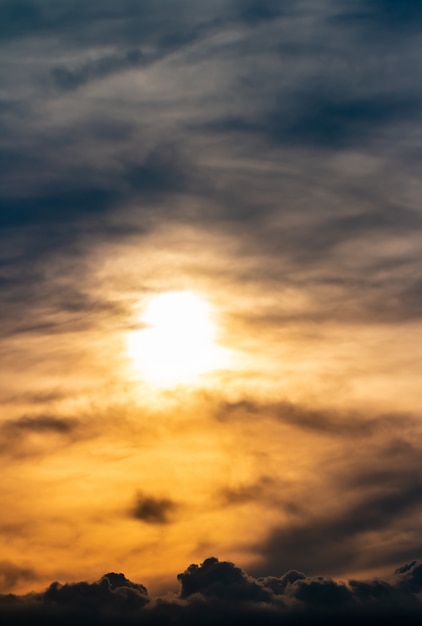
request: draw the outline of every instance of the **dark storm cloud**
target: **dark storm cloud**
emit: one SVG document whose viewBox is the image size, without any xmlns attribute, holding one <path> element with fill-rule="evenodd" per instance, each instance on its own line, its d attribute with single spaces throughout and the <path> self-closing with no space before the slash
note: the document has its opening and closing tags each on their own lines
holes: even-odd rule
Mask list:
<svg viewBox="0 0 422 626">
<path fill-rule="evenodd" d="M 157 524 L 159 525 L 171 523 L 171 517 L 177 507 L 175 502 L 169 499 L 163 498 L 158 498 L 140 493 L 137 496 L 135 505 L 132 510 L 132 516 L 136 519 L 144 522 L 148 524 Z"/>
<path fill-rule="evenodd" d="M 346 583 L 319 576 L 311 577 L 293 570 L 278 577 L 253 578 L 232 563 L 209 557 L 200 566 L 192 565 L 177 577 L 181 583 L 181 594 L 150 598 L 145 587 L 131 582 L 122 574 L 109 573 L 94 583 L 81 582 L 62 585 L 54 582 L 45 592 L 26 596 L 0 596 L 0 612 L 5 624 L 22 624 L 38 620 L 46 624 L 88 623 L 92 624 L 129 624 L 140 623 L 148 625 L 225 624 L 241 623 L 247 625 L 267 624 L 272 625 L 281 623 L 291 626 L 299 624 L 358 624 L 367 619 L 374 620 L 381 619 L 383 624 L 417 624 L 421 617 L 422 607 L 418 592 L 421 587 L 421 564 L 414 561 L 398 569 L 389 580 L 374 579 L 365 581 L 355 580 Z"/>
</svg>

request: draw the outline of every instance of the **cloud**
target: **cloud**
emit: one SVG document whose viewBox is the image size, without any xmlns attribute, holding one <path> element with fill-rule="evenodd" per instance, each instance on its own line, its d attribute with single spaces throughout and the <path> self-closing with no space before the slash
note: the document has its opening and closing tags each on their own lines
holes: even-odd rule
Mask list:
<svg viewBox="0 0 422 626">
<path fill-rule="evenodd" d="M 15 2 L 7 0 L 0 5 L 0 22 L 1 26 L 0 35 L 4 38 L 11 38 L 29 33 L 38 27 L 42 24 L 42 15 L 36 3 L 23 0 L 19 0 Z"/>
<path fill-rule="evenodd" d="M 412 593 L 419 594 L 422 589 L 422 563 L 413 560 L 412 562 L 398 568 L 395 571 L 394 583 L 397 588 L 409 589 Z"/>
<path fill-rule="evenodd" d="M 243 504 L 249 502 L 256 502 L 261 499 L 266 500 L 269 498 L 269 492 L 274 499 L 274 493 L 279 485 L 269 476 L 262 476 L 259 480 L 254 483 L 241 485 L 237 487 L 226 487 L 221 490 L 221 496 L 223 500 L 223 503 L 231 505 Z"/>
<path fill-rule="evenodd" d="M 292 598 L 307 607 L 308 610 L 321 610 L 324 612 L 335 612 L 337 609 L 345 611 L 353 607 L 352 596 L 350 592 L 343 583 L 337 583 L 328 578 L 321 577 L 317 577 L 310 579 L 298 577 L 293 583 L 289 591 Z"/>
<path fill-rule="evenodd" d="M 262 624 L 274 626 L 280 622 L 289 626 L 297 624 L 336 624 L 339 620 L 346 625 L 357 624 L 368 619 L 382 619 L 384 624 L 394 624 L 404 620 L 407 624 L 416 625 L 422 614 L 422 605 L 413 581 L 420 576 L 421 564 L 415 561 L 399 569 L 389 581 L 378 579 L 362 581 L 339 582 L 319 576 L 311 577 L 296 571 L 290 571 L 279 577 L 255 579 L 233 564 L 210 557 L 200 565 L 192 565 L 177 577 L 181 583 L 180 594 L 155 597 L 150 598 L 145 587 L 131 582 L 122 574 L 108 573 L 97 582 L 91 583 L 84 582 L 65 584 L 53 583 L 45 592 L 26 596 L 0 596 L 0 614 L 7 624 L 39 620 L 51 625 L 67 623 L 77 618 L 78 623 L 103 624 L 130 624 L 139 623 L 158 626 L 220 623 L 225 624 L 241 623 L 249 625 Z"/>
<path fill-rule="evenodd" d="M 61 585 L 57 582 L 51 584 L 45 592 L 43 597 L 47 604 L 58 605 L 68 610 L 81 609 L 106 614 L 110 612 L 114 613 L 135 611 L 147 604 L 148 600 L 148 594 L 146 588 L 142 585 L 131 582 L 122 574 L 108 573 L 97 582 L 92 584 L 84 582 Z"/>
<path fill-rule="evenodd" d="M 132 511 L 132 515 L 134 518 L 149 524 L 159 524 L 157 525 L 168 524 L 171 522 L 171 515 L 177 507 L 176 508 L 176 503 L 169 499 L 163 498 L 157 498 L 140 493 L 137 496 L 136 503 Z"/>
<path fill-rule="evenodd" d="M 155 201 L 167 194 L 181 192 L 189 187 L 191 175 L 194 169 L 175 143 L 157 145 L 150 151 L 138 155 L 136 160 L 122 160 L 116 169 L 108 174 L 107 180 L 95 181 L 95 171 L 85 173 L 86 182 L 74 179 L 72 173 L 62 168 L 58 159 L 52 167 L 56 169 L 59 182 L 51 181 L 41 184 L 39 189 L 9 194 L 0 191 L 2 209 L 0 217 L 0 230 L 6 238 L 11 236 L 18 241 L 13 253 L 13 263 L 4 267 L 4 286 L 9 292 L 12 287 L 16 290 L 21 282 L 30 286 L 30 272 L 43 272 L 42 261 L 53 258 L 57 255 L 71 257 L 87 251 L 81 240 L 83 234 L 88 237 L 87 242 L 93 245 L 100 241 L 117 240 L 133 235 L 134 224 L 109 224 L 114 212 L 124 207 L 131 202 L 143 202 L 138 215 L 144 217 L 142 227 L 137 227 L 141 232 L 151 230 L 149 223 L 156 210 Z M 113 140 L 109 135 L 113 126 L 105 122 L 103 126 L 97 121 L 96 126 L 99 137 L 104 133 L 107 143 Z M 24 177 L 30 165 L 25 163 L 26 155 L 16 155 L 16 169 L 20 169 Z M 8 275 L 16 266 L 24 268 L 25 272 L 21 277 L 13 275 L 13 280 Z M 10 164 L 13 150 L 5 149 L 4 159 Z M 163 216 L 172 210 L 167 207 L 163 212 Z M 44 146 L 47 154 L 50 147 Z"/>
<path fill-rule="evenodd" d="M 310 145 L 314 144 L 328 148 L 337 148 L 369 141 L 371 137 L 380 126 L 387 125 L 397 120 L 407 121 L 412 115 L 416 118 L 421 103 L 412 98 L 407 101 L 402 98 L 397 99 L 393 96 L 387 99 L 383 96 L 377 96 L 365 99 L 343 99 L 336 93 L 324 99 L 320 91 L 314 94 L 302 94 L 295 99 L 296 106 L 294 111 L 274 111 L 269 117 L 266 131 L 271 139 L 288 144 L 297 143 Z"/>
<path fill-rule="evenodd" d="M 248 121 L 243 118 L 229 118 L 211 124 L 208 129 L 213 132 L 237 132 L 265 134 L 268 139 L 286 146 L 294 145 L 319 147 L 323 149 L 338 149 L 362 144 L 371 140 L 379 129 L 399 121 L 407 122 L 417 118 L 421 103 L 417 98 L 411 96 L 407 99 L 402 95 L 398 97 L 393 95 L 388 98 L 379 95 L 358 99 L 352 96 L 348 98 L 335 92 L 323 94 L 320 87 L 314 92 L 291 94 L 286 104 L 285 98 L 280 98 L 279 106 L 262 118 Z"/>
<path fill-rule="evenodd" d="M 270 600 L 270 594 L 259 584 L 245 574 L 242 570 L 227 562 L 220 562 L 215 558 L 209 558 L 204 561 L 200 567 L 196 565 L 192 565 L 183 573 L 178 575 L 178 579 L 181 583 L 181 597 L 185 598 L 195 594 L 199 593 L 207 597 L 228 598 L 233 601 L 264 602 Z"/>
<path fill-rule="evenodd" d="M 393 564 L 422 550 L 422 544 L 418 530 L 422 513 L 421 503 L 422 481 L 417 469 L 420 449 L 410 446 L 396 446 L 389 443 L 376 447 L 368 446 L 364 452 L 356 452 L 355 458 L 334 463 L 318 480 L 319 505 L 314 509 L 304 507 L 280 527 L 274 527 L 264 542 L 255 547 L 263 563 L 257 568 L 274 573 L 283 568 L 297 568 L 314 574 L 324 565 L 325 571 L 333 575 Z M 369 545 L 368 537 L 378 538 Z M 324 489 L 330 494 L 326 499 L 323 495 Z M 385 458 L 391 459 L 388 463 L 383 462 Z M 371 459 L 371 455 L 377 455 L 377 459 Z"/>
<path fill-rule="evenodd" d="M 21 434 L 25 432 L 46 433 L 51 432 L 65 435 L 71 433 L 79 424 L 77 420 L 69 418 L 58 418 L 47 415 L 40 415 L 38 416 L 23 416 L 20 418 L 3 423 L 2 427 L 5 432 L 12 435 L 15 434 Z"/>
<path fill-rule="evenodd" d="M 375 416 L 369 416 L 357 411 L 348 413 L 343 411 L 330 409 L 322 410 L 317 410 L 307 406 L 284 401 L 280 402 L 261 402 L 251 399 L 247 399 L 234 402 L 223 402 L 217 407 L 216 414 L 217 419 L 221 421 L 251 419 L 255 420 L 268 418 L 297 428 L 331 436 L 361 438 L 365 438 L 371 435 L 394 431 L 398 421 L 402 427 L 411 428 L 417 424 L 417 417 L 400 413 Z"/>
<path fill-rule="evenodd" d="M 12 403 L 11 404 L 18 402 L 18 400 L 30 403 L 32 405 L 43 404 L 52 402 L 58 400 L 62 399 L 64 395 L 63 391 L 56 389 L 57 390 L 37 391 L 30 391 L 19 393 L 19 395 L 14 395 L 12 394 L 1 399 L 4 404 Z"/>
<path fill-rule="evenodd" d="M 182 191 L 187 189 L 190 176 L 192 175 L 193 165 L 183 159 L 176 146 L 164 146 L 159 146 L 148 154 L 142 163 L 134 164 L 127 168 L 125 175 L 127 181 L 130 185 L 132 192 L 144 194 L 164 194 L 170 192 Z"/>
<path fill-rule="evenodd" d="M 384 63 L 384 49 L 373 49 L 373 42 L 359 40 L 368 23 L 377 28 L 384 13 L 410 23 L 418 11 L 413 1 L 404 9 L 394 3 L 358 3 L 362 20 L 352 18 L 347 4 L 322 3 L 319 11 L 309 12 L 307 6 L 290 2 L 237 0 L 198 8 L 192 1 L 162 2 L 83 3 L 3 2 L 1 6 L 3 37 L 24 39 L 13 55 L 4 55 L 4 70 L 10 83 L 3 109 L 8 130 L 0 147 L 4 177 L 0 190 L 2 240 L 13 242 L 0 281 L 12 300 L 20 285 L 30 299 L 32 286 L 46 284 L 44 262 L 51 266 L 59 259 L 85 258 L 101 241 L 123 242 L 137 234 L 140 249 L 146 233 L 160 226 L 189 222 L 205 232 L 230 232 L 237 243 L 244 241 L 246 259 L 256 259 L 253 276 L 258 284 L 285 281 L 318 291 L 321 286 L 338 290 L 332 298 L 324 300 L 323 319 L 335 314 L 337 319 L 398 321 L 416 319 L 419 285 L 414 266 L 418 253 L 409 251 L 394 259 L 386 278 L 387 253 L 375 263 L 369 252 L 378 249 L 382 237 L 400 232 L 405 236 L 421 228 L 418 210 L 397 198 L 398 178 L 405 189 L 416 157 L 405 138 L 420 107 L 420 96 L 414 82 L 412 42 L 392 48 L 393 63 Z M 379 162 L 379 171 L 357 177 L 346 167 L 342 179 L 329 160 L 352 149 Z M 82 88 L 101 78 L 104 96 L 86 95 Z M 20 96 L 19 84 L 29 84 L 32 98 Z M 31 55 L 33 38 L 44 51 L 43 55 Z M 145 73 L 136 79 L 125 70 L 140 68 Z M 5 310 L 7 318 L 16 318 L 16 305 Z M 368 243 L 364 253 L 352 253 L 364 240 Z M 61 88 L 57 91 L 44 88 L 51 79 Z M 227 258 L 226 272 L 235 267 L 234 258 Z M 308 309 L 308 319 L 317 316 L 317 307 Z M 350 268 L 351 256 L 359 261 L 359 267 Z M 264 164 L 271 165 L 272 174 L 266 172 Z"/>
<path fill-rule="evenodd" d="M 400 0 L 360 0 L 354 10 L 346 13 L 343 17 L 345 20 L 359 23 L 360 26 L 367 27 L 370 35 L 380 37 L 380 32 L 385 35 L 386 30 L 395 35 L 404 31 L 417 31 L 422 22 L 422 10 L 418 0 L 409 0 L 405 2 L 400 2 Z"/>
<path fill-rule="evenodd" d="M 108 0 L 101 3 L 95 2 L 88 6 L 79 0 L 71 2 L 64 0 L 60 6 L 38 0 L 3 0 L 0 10 L 1 26 L 0 37 L 7 40 L 22 39 L 35 35 L 48 38 L 59 32 L 64 41 L 78 43 L 109 43 L 120 44 L 124 42 L 144 44 L 154 42 L 164 48 L 174 48 L 194 38 L 198 29 L 215 15 L 214 11 L 203 11 L 202 15 L 190 10 L 192 6 L 191 0 L 182 0 L 176 9 L 172 3 L 162 0 L 158 3 L 148 0 L 135 4 L 129 0 L 124 0 L 118 6 Z"/>
<path fill-rule="evenodd" d="M 29 582 L 33 582 L 37 580 L 37 574 L 33 569 L 17 565 L 8 561 L 0 561 L 0 593 L 4 593 L 14 588 L 16 584 L 22 581 Z"/>
<path fill-rule="evenodd" d="M 97 214 L 106 211 L 117 198 L 113 190 L 91 187 L 76 189 L 67 189 L 64 193 L 57 190 L 48 191 L 38 198 L 11 200 L 4 199 L 4 210 L 2 214 L 1 228 L 10 228 L 28 224 L 52 223 L 65 223 L 85 214 Z"/>
<path fill-rule="evenodd" d="M 74 68 L 70 68 L 66 66 L 56 66 L 51 71 L 51 76 L 54 83 L 58 88 L 65 90 L 70 90 L 75 89 L 93 80 L 103 78 L 122 70 L 137 67 L 145 63 L 144 56 L 140 50 L 136 49 L 131 49 L 122 54 L 107 55 L 98 59 L 92 61 L 88 61 Z"/>
<path fill-rule="evenodd" d="M 52 438 L 57 444 L 57 440 L 63 446 L 73 442 L 81 437 L 81 425 L 80 421 L 74 418 L 62 417 L 45 414 L 30 416 L 25 415 L 15 419 L 4 421 L 0 426 L 0 454 L 20 458 L 34 456 L 44 453 L 51 446 Z"/>
<path fill-rule="evenodd" d="M 0 71 L 4 88 L 0 106 L 0 239 L 1 337 L 5 354 L 7 397 L 12 397 L 0 436 L 1 455 L 30 458 L 45 451 L 46 477 L 51 453 L 79 439 L 95 423 L 99 459 L 106 464 L 113 455 L 103 448 L 118 429 L 120 462 L 127 462 L 126 428 L 114 417 L 91 416 L 90 424 L 59 414 L 70 406 L 94 406 L 103 389 L 136 386 L 125 377 L 123 336 L 133 303 L 160 289 L 198 286 L 221 302 L 229 341 L 247 344 L 245 379 L 238 370 L 211 428 L 222 429 L 221 459 L 238 434 L 246 452 L 235 449 L 240 461 L 227 483 L 216 483 L 203 492 L 203 506 L 228 518 L 251 506 L 255 516 L 242 518 L 234 551 L 246 550 L 240 530 L 248 525 L 249 552 L 263 563 L 259 574 L 279 574 L 281 567 L 331 575 L 392 564 L 420 555 L 420 452 L 417 417 L 396 407 L 411 405 L 413 384 L 401 381 L 417 372 L 414 323 L 420 319 L 420 138 L 418 134 L 420 1 L 296 2 L 289 0 L 219 0 L 201 3 L 190 0 L 91 0 L 0 0 Z M 147 616 L 175 615 L 207 624 L 209 606 L 219 600 L 224 613 L 226 597 L 270 593 L 267 587 L 226 564 L 211 561 L 185 575 L 185 583 L 202 590 L 172 602 L 161 600 Z M 154 471 L 145 459 L 149 490 L 130 503 L 136 484 L 127 485 L 125 512 L 140 533 L 178 532 L 177 502 L 154 492 Z M 50 500 L 36 472 L 15 493 L 1 495 L 12 502 L 11 520 L 35 493 L 50 503 L 44 511 L 31 504 L 34 522 L 70 515 L 69 525 L 87 536 L 84 518 L 73 524 L 86 490 L 76 487 L 68 510 Z M 304 581 L 292 574 L 290 583 L 276 579 L 271 590 L 285 588 L 280 603 L 317 606 L 324 592 L 340 606 L 355 601 L 354 592 L 323 580 Z M 254 349 L 265 364 L 255 378 L 268 376 L 274 396 L 289 388 L 290 376 L 299 380 L 290 397 L 304 400 L 281 402 L 254 399 Z M 342 410 L 323 409 L 325 398 L 312 381 L 330 378 Z M 72 391 L 33 400 L 46 406 L 31 407 L 30 389 L 50 387 Z M 251 397 L 238 403 L 236 385 L 250 379 Z M 264 601 L 267 621 L 279 616 L 271 601 Z M 269 463 L 265 468 L 248 465 L 254 453 Z M 95 547 L 80 544 L 77 548 L 95 561 Z M 287 435 L 288 443 L 277 442 L 266 427 Z M 34 530 L 26 531 L 27 545 L 34 541 Z M 109 467 L 100 466 L 99 475 L 110 476 Z M 372 403 L 366 414 L 362 407 L 367 396 Z M 283 469 L 283 444 L 290 460 Z M 76 448 L 70 466 L 79 468 Z M 52 551 L 64 547 L 60 535 Z M 394 395 L 391 415 L 384 409 Z M 167 547 L 158 545 L 161 560 Z"/>
<path fill-rule="evenodd" d="M 258 24 L 263 21 L 272 20 L 278 18 L 287 10 L 292 9 L 292 4 L 291 0 L 244 0 L 246 1 L 239 0 L 237 4 L 240 16 L 244 20 L 252 26 Z"/>
<path fill-rule="evenodd" d="M 417 415 L 405 414 L 366 415 L 361 410 L 349 413 L 331 409 L 321 410 L 286 402 L 264 402 L 248 399 L 217 404 L 216 419 L 239 432 L 270 432 L 274 441 L 285 442 L 276 446 L 281 466 L 272 465 L 272 454 L 263 456 L 259 445 L 252 448 L 257 457 L 256 475 L 245 481 L 233 480 L 219 491 L 222 505 L 233 507 L 255 506 L 271 514 L 269 527 L 254 544 L 258 562 L 251 567 L 253 574 L 276 573 L 282 568 L 297 568 L 313 574 L 325 567 L 324 574 L 339 575 L 387 566 L 410 558 L 422 550 L 419 528 L 422 511 L 421 505 L 422 487 L 420 472 L 419 422 Z M 247 445 L 248 439 L 240 439 Z"/>
</svg>

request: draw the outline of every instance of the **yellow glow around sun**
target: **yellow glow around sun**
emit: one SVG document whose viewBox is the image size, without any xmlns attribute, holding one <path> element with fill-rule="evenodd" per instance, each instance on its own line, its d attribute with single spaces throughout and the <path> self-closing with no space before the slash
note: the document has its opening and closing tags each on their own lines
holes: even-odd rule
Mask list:
<svg viewBox="0 0 422 626">
<path fill-rule="evenodd" d="M 215 343 L 216 328 L 212 320 L 210 306 L 204 299 L 190 292 L 165 292 L 151 299 L 144 311 L 141 318 L 146 327 L 141 330 L 133 332 L 128 336 L 128 353 L 144 379 L 161 386 L 171 386 L 181 383 L 193 383 L 198 376 L 223 366 L 226 360 L 226 351 Z"/>
</svg>

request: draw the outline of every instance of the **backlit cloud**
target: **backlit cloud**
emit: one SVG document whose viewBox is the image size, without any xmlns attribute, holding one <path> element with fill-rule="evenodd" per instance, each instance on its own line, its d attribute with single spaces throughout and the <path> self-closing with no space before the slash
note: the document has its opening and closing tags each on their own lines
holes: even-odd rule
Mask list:
<svg viewBox="0 0 422 626">
<path fill-rule="evenodd" d="M 347 624 L 356 624 L 366 619 L 382 619 L 385 624 L 393 624 L 404 616 L 408 624 L 416 624 L 421 615 L 422 608 L 418 593 L 421 588 L 421 564 L 415 561 L 398 569 L 388 581 L 379 579 L 359 581 L 339 582 L 323 577 L 309 577 L 292 569 L 279 577 L 252 578 L 233 564 L 210 557 L 200 565 L 192 565 L 178 577 L 181 587 L 179 594 L 151 598 L 143 585 L 133 583 L 122 574 L 108 573 L 95 583 L 80 582 L 62 585 L 56 582 L 42 593 L 25 596 L 0 596 L 0 613 L 7 623 L 17 623 L 37 619 L 49 624 L 57 624 L 68 618 L 92 624 L 131 624 L 137 621 L 147 624 L 177 624 L 212 623 L 217 620 L 224 625 L 238 621 L 249 624 L 276 624 L 281 620 L 286 624 L 330 624 L 340 620 Z"/>
</svg>

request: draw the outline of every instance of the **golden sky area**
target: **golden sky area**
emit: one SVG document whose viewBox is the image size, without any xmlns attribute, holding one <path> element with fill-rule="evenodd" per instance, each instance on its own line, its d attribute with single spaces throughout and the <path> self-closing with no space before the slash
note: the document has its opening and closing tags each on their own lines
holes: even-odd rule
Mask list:
<svg viewBox="0 0 422 626">
<path fill-rule="evenodd" d="M 203 2 L 127 2 L 53 3 L 31 0 L 15 14 L 10 3 L 0 1 L 1 88 L 0 183 L 0 454 L 2 466 L 0 489 L 0 594 L 40 591 L 53 581 L 95 581 L 107 572 L 121 572 L 156 593 L 177 588 L 176 574 L 210 557 L 231 561 L 254 576 L 280 576 L 289 570 L 341 579 L 382 575 L 421 557 L 422 479 L 420 265 L 420 124 L 416 123 L 420 97 L 414 78 L 419 67 L 417 39 L 410 13 L 385 15 L 378 2 L 363 6 L 352 19 L 349 3 Z"/>
<path fill-rule="evenodd" d="M 190 251 L 175 251 L 162 235 L 150 241 L 151 249 L 138 256 L 135 248 L 119 258 L 119 250 L 107 252 L 113 263 L 98 268 L 96 254 L 88 264 L 91 270 L 80 278 L 85 289 L 104 304 L 91 314 L 69 314 L 61 319 L 54 333 L 40 332 L 36 320 L 49 312 L 33 310 L 34 328 L 8 340 L 2 387 L 4 424 L 1 445 L 4 467 L 2 484 L 4 559 L 36 574 L 19 579 L 15 588 L 22 593 L 56 579 L 76 579 L 82 561 L 88 579 L 119 566 L 131 579 L 145 581 L 152 590 L 174 585 L 171 574 L 183 569 L 187 560 L 197 562 L 214 553 L 258 571 L 267 556 L 260 551 L 270 535 L 304 523 L 317 524 L 330 516 L 341 518 L 361 505 L 362 493 L 370 499 L 373 486 L 353 485 L 350 475 L 380 472 L 386 450 L 394 463 L 420 434 L 420 426 L 411 416 L 419 397 L 419 379 L 414 360 L 415 326 L 359 325 L 347 321 L 316 324 L 306 319 L 307 310 L 318 306 L 311 293 L 280 286 L 278 294 L 252 283 L 247 291 L 231 277 L 220 280 L 219 267 L 236 267 L 242 260 L 221 255 L 204 233 L 190 233 Z M 366 550 L 345 567 L 330 554 L 327 569 L 334 575 L 355 574 L 376 570 Z M 398 541 L 390 528 L 368 529 L 373 555 Z M 300 554 L 300 546 L 284 557 L 286 565 L 317 570 L 317 563 Z M 149 284 L 137 285 L 136 276 L 145 254 L 149 262 Z M 399 544 L 413 542 L 411 529 L 402 529 Z M 168 266 L 159 271 L 161 255 L 169 256 Z M 362 533 L 352 539 L 357 548 L 367 537 Z M 151 328 L 158 335 L 148 344 Z M 51 276 L 51 289 L 60 277 Z M 194 237 L 202 242 L 194 251 Z M 391 443 L 391 433 L 402 442 Z M 197 271 L 190 275 L 193 258 Z M 208 275 L 211 266 L 217 277 Z"/>
</svg>

